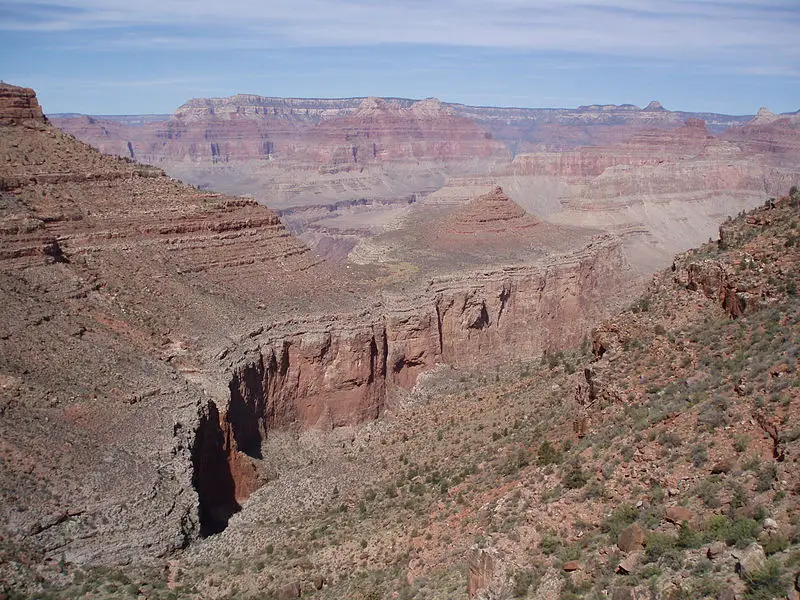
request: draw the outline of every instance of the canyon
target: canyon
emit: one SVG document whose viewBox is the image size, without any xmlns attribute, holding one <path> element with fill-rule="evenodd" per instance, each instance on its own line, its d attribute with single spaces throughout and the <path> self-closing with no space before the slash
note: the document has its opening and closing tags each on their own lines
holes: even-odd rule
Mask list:
<svg viewBox="0 0 800 600">
<path fill-rule="evenodd" d="M 55 117 L 54 124 L 103 151 L 161 166 L 172 176 L 203 188 L 252 197 L 274 209 L 293 233 L 326 259 L 359 261 L 405 225 L 411 213 L 449 204 L 463 204 L 499 185 L 530 214 L 555 224 L 578 225 L 621 236 L 634 269 L 643 276 L 669 263 L 672 255 L 713 237 L 718 221 L 760 203 L 764 195 L 775 196 L 790 186 L 800 165 L 799 114 L 774 115 L 764 108 L 755 117 L 669 111 L 654 100 L 647 107 L 598 105 L 567 109 L 490 108 L 392 98 L 286 99 L 239 95 L 228 98 L 193 99 L 160 120 L 132 124 L 124 119 L 77 116 Z"/>
<path fill-rule="evenodd" d="M 54 128 L 42 114 L 32 89 L 0 86 L 0 235 L 0 292 L 4 309 L 0 327 L 2 479 L 4 539 L 43 569 L 61 560 L 71 564 L 112 565 L 163 558 L 203 537 L 222 531 L 252 493 L 273 477 L 261 449 L 275 432 L 335 429 L 375 419 L 389 408 L 396 393 L 412 388 L 420 375 L 444 363 L 457 367 L 491 366 L 516 357 L 556 351 L 581 342 L 589 328 L 627 294 L 628 266 L 618 238 L 596 231 L 541 222 L 522 211 L 500 188 L 462 207 L 432 207 L 433 213 L 414 213 L 428 225 L 416 246 L 395 238 L 379 260 L 343 265 L 324 261 L 287 231 L 276 214 L 251 199 L 231 197 L 179 184 L 156 167 L 104 155 Z M 398 229 L 399 237 L 416 228 Z"/>
<path fill-rule="evenodd" d="M 239 94 L 227 99 L 192 99 L 170 116 L 46 117 L 33 90 L 0 83 L 0 593 L 41 594 L 52 588 L 76 596 L 373 598 L 379 591 L 405 598 L 428 586 L 434 597 L 495 597 L 526 581 L 537 599 L 588 588 L 607 595 L 609 576 L 622 558 L 610 520 L 620 510 L 647 529 L 647 552 L 677 527 L 650 507 L 667 500 L 714 519 L 697 492 L 712 458 L 716 475 L 730 471 L 730 518 L 795 523 L 797 193 L 781 197 L 800 175 L 800 116 L 761 112 L 753 118 L 665 111 L 658 103 L 573 109 L 463 107 L 432 99 L 281 99 Z M 747 434 L 757 467 L 718 471 Z M 671 562 L 662 565 L 664 589 L 681 589 L 687 578 Z M 800 536 L 784 528 L 785 548 L 767 535 L 752 535 L 779 552 L 796 547 Z M 725 344 L 751 342 L 761 353 L 748 360 Z M 669 258 L 720 233 L 700 250 Z M 768 487 L 752 481 L 774 468 Z"/>
</svg>

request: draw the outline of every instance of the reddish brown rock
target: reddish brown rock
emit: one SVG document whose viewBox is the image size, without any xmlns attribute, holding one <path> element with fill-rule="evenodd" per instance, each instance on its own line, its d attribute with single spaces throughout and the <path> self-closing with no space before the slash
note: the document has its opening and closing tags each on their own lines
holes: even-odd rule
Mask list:
<svg viewBox="0 0 800 600">
<path fill-rule="evenodd" d="M 680 525 L 684 522 L 691 522 L 694 518 L 694 513 L 686 508 L 679 506 L 670 506 L 665 511 L 665 517 L 667 521 Z"/>
<path fill-rule="evenodd" d="M 711 474 L 722 474 L 731 472 L 736 466 L 736 461 L 735 457 L 729 457 L 720 460 L 712 465 L 711 470 Z"/>
<path fill-rule="evenodd" d="M 19 497 L 18 505 L 0 504 L 0 517 L 11 520 L 16 532 L 38 531 L 36 541 L 44 550 L 57 549 L 71 562 L 113 562 L 164 554 L 221 529 L 265 478 L 261 444 L 274 429 L 329 428 L 373 419 L 382 412 L 392 386 L 413 387 L 419 374 L 441 363 L 484 364 L 580 343 L 590 323 L 608 313 L 602 298 L 619 290 L 625 265 L 619 238 L 581 234 L 578 246 L 553 257 L 530 251 L 510 267 L 490 252 L 454 271 L 449 259 L 406 285 L 383 289 L 356 268 L 345 270 L 324 262 L 288 232 L 274 213 L 250 199 L 228 197 L 180 185 L 156 168 L 100 154 L 42 122 L 33 127 L 6 120 L 0 128 L 0 288 L 0 372 L 17 382 L 16 409 L 4 408 L 0 437 L 27 459 L 35 456 L 49 475 L 38 492 Z M 68 518 L 48 527 L 52 515 L 66 513 L 54 498 L 69 498 Z M 411 118 L 423 123 L 436 105 L 421 105 Z M 22 485 L 23 471 L 0 472 L 13 485 Z M 560 235 L 564 230 L 537 226 L 533 231 Z M 104 520 L 112 524 L 100 532 L 90 524 Z M 97 488 L 80 485 L 89 476 Z"/>
<path fill-rule="evenodd" d="M 571 572 L 576 571 L 582 568 L 582 564 L 577 560 L 572 560 L 564 563 L 563 566 L 563 570 L 566 572 Z"/>
<path fill-rule="evenodd" d="M 706 554 L 707 558 L 712 560 L 720 557 L 724 555 L 727 551 L 727 545 L 723 542 L 713 542 L 707 549 Z"/>
<path fill-rule="evenodd" d="M 644 547 L 644 530 L 637 523 L 633 523 L 621 531 L 618 537 L 617 546 L 624 552 L 634 552 L 640 550 Z"/>
<path fill-rule="evenodd" d="M 473 549 L 470 554 L 468 564 L 468 594 L 470 598 L 474 598 L 482 591 L 489 587 L 495 573 L 495 559 L 488 551 L 481 549 Z"/>
<path fill-rule="evenodd" d="M 36 98 L 34 90 L 27 88 L 16 87 L 5 83 L 0 83 L 0 124 L 12 124 L 31 120 L 36 121 L 44 122 L 45 120 L 42 110 Z"/>
<path fill-rule="evenodd" d="M 635 551 L 624 557 L 618 564 L 615 571 L 619 574 L 630 574 L 634 572 L 641 559 L 641 552 Z"/>
<path fill-rule="evenodd" d="M 511 200 L 503 191 L 502 187 L 496 187 L 492 192 L 480 196 L 472 201 L 465 207 L 454 214 L 446 228 L 454 234 L 478 235 L 483 234 L 494 234 L 507 235 L 534 227 L 540 222 L 525 211 Z"/>
</svg>

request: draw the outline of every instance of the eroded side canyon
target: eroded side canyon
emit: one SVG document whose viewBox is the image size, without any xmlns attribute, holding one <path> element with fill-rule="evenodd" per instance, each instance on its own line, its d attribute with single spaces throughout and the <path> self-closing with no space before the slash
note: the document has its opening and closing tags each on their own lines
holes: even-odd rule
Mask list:
<svg viewBox="0 0 800 600">
<path fill-rule="evenodd" d="M 256 488 L 272 476 L 261 462 L 262 443 L 274 429 L 327 428 L 373 419 L 386 410 L 395 389 L 412 387 L 418 375 L 439 363 L 488 365 L 517 356 L 531 356 L 580 342 L 591 323 L 606 315 L 627 280 L 619 239 L 583 231 L 580 243 L 559 253 L 536 249 L 536 236 L 557 235 L 535 220 L 527 221 L 501 198 L 482 204 L 501 208 L 486 217 L 471 213 L 466 223 L 493 223 L 487 231 L 469 230 L 483 244 L 479 259 L 470 254 L 455 272 L 441 267 L 451 259 L 436 261 L 437 252 L 460 256 L 470 244 L 428 237 L 420 255 L 385 264 L 353 265 L 348 270 L 324 262 L 287 232 L 275 214 L 251 200 L 231 198 L 180 185 L 157 169 L 101 154 L 53 128 L 42 116 L 33 91 L 4 85 L 0 97 L 0 218 L 3 247 L 0 264 L 3 313 L 0 328 L 2 390 L 3 516 L 9 538 L 48 557 L 83 563 L 111 564 L 165 556 L 199 537 L 220 531 Z M 492 230 L 513 218 L 522 218 L 527 239 Z"/>
</svg>

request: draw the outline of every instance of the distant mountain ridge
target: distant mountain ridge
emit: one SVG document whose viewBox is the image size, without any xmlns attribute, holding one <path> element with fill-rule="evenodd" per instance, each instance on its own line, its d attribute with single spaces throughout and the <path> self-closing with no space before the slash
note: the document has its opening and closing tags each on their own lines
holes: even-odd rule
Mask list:
<svg viewBox="0 0 800 600">
<path fill-rule="evenodd" d="M 585 120 L 589 115 L 610 122 L 641 113 L 662 113 L 684 120 L 688 118 L 700 118 L 706 121 L 712 131 L 748 122 L 756 115 L 730 115 L 722 113 L 695 111 L 670 111 L 656 101 L 652 101 L 644 108 L 631 104 L 597 104 L 580 106 L 576 108 L 492 106 L 475 106 L 458 103 L 441 102 L 443 106 L 452 108 L 456 115 L 489 122 L 501 118 L 516 120 L 531 120 L 539 122 L 564 122 Z M 297 98 L 262 96 L 254 94 L 237 94 L 229 97 L 193 98 L 176 109 L 175 115 L 203 108 L 215 111 L 222 107 L 236 106 L 241 107 L 252 106 L 275 112 L 288 110 L 296 114 L 300 111 L 313 118 L 322 118 L 355 112 L 367 97 L 327 98 Z M 85 116 L 128 124 L 138 121 L 149 122 L 166 121 L 174 115 L 169 114 L 123 115 L 84 115 L 80 113 L 55 113 L 47 115 L 57 120 Z M 379 97 L 384 101 L 406 109 L 419 100 L 396 97 Z"/>
</svg>

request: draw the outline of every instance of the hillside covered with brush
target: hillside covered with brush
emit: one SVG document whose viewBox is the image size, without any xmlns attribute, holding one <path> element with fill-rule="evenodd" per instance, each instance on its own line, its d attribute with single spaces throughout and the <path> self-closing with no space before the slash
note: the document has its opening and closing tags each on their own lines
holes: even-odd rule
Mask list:
<svg viewBox="0 0 800 600">
<path fill-rule="evenodd" d="M 224 532 L 204 539 L 160 566 L 110 570 L 36 565 L 35 558 L 4 552 L 5 573 L 15 573 L 11 597 L 38 589 L 37 597 L 260 598 L 527 598 L 532 599 L 633 598 L 796 598 L 800 563 L 800 382 L 797 357 L 800 346 L 800 251 L 800 194 L 794 187 L 789 195 L 722 224 L 719 240 L 677 257 L 671 269 L 654 276 L 646 294 L 570 352 L 546 353 L 536 362 L 514 362 L 492 371 L 440 368 L 428 374 L 380 420 L 358 427 L 277 435 L 266 443 L 275 478 L 257 492 Z"/>
</svg>

